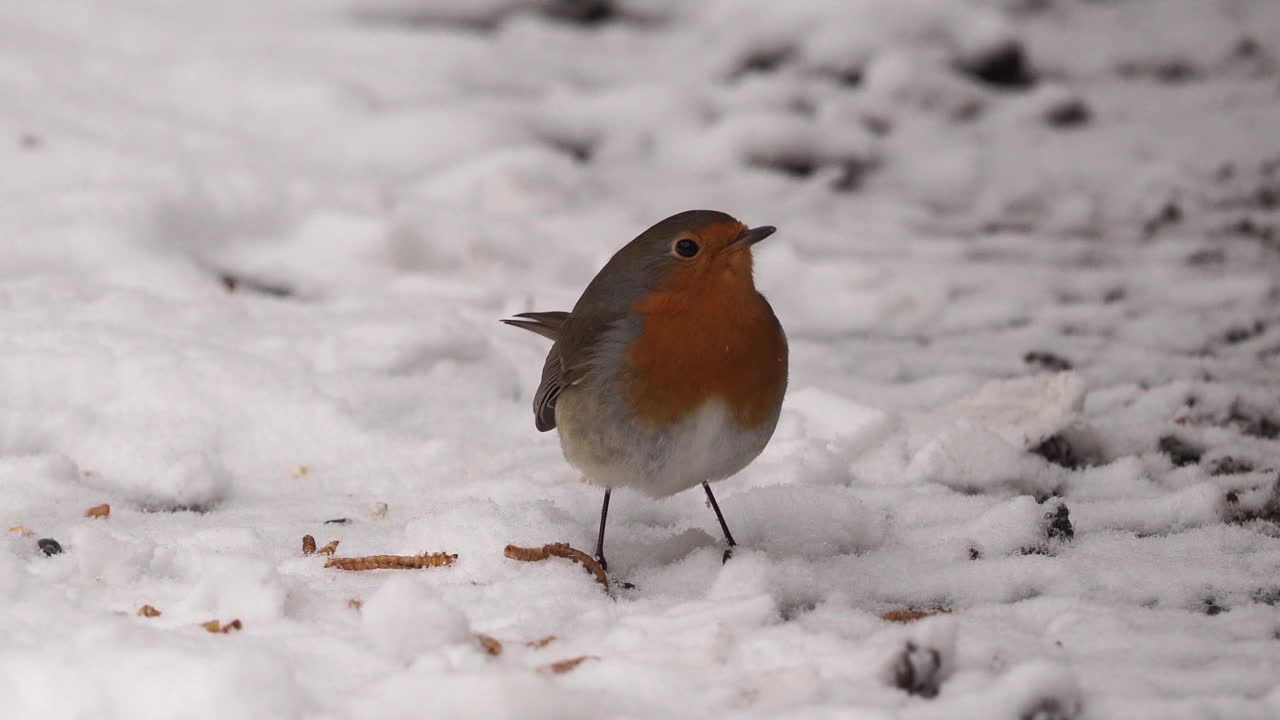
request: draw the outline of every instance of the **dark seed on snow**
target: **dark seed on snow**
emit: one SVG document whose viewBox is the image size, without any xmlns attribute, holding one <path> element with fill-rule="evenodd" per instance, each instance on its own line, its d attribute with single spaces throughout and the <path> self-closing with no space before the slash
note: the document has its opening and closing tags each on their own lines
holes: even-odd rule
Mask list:
<svg viewBox="0 0 1280 720">
<path fill-rule="evenodd" d="M 51 538 L 42 538 L 37 541 L 38 547 L 47 557 L 63 553 L 63 549 L 59 542 Z"/>
<path fill-rule="evenodd" d="M 1046 535 L 1048 539 L 1053 540 L 1071 541 L 1074 537 L 1074 529 L 1069 517 L 1069 510 L 1066 504 L 1060 504 L 1055 511 L 1045 514 L 1043 518 L 1049 522 L 1046 528 Z"/>
<path fill-rule="evenodd" d="M 1211 464 L 1209 472 L 1214 476 L 1242 474 L 1251 472 L 1255 469 L 1252 463 L 1229 456 L 1225 456 L 1215 461 Z"/>
<path fill-rule="evenodd" d="M 1023 358 L 1024 363 L 1041 367 L 1047 370 L 1055 372 L 1067 371 L 1073 369 L 1073 364 L 1068 360 L 1051 352 L 1045 351 L 1030 351 L 1025 354 Z"/>
</svg>

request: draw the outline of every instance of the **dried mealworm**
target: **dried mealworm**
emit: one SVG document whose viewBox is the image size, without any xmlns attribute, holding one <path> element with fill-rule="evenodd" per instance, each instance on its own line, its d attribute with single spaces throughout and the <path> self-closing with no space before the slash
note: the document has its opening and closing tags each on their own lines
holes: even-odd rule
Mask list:
<svg viewBox="0 0 1280 720">
<path fill-rule="evenodd" d="M 315 552 L 321 554 L 331 556 L 335 553 L 339 544 L 339 540 L 333 540 Z"/>
<path fill-rule="evenodd" d="M 596 560 L 582 551 L 576 549 L 565 543 L 544 544 L 541 548 L 532 548 L 513 545 L 507 545 L 504 551 L 505 556 L 511 559 L 529 562 L 541 561 L 553 556 L 568 559 L 580 564 L 589 572 L 594 575 L 597 581 L 608 591 L 609 587 L 608 576 Z"/>
<path fill-rule="evenodd" d="M 381 569 L 417 569 L 452 565 L 457 558 L 457 554 L 434 553 L 414 556 L 378 555 L 348 558 L 332 558 L 325 562 L 325 567 L 332 567 L 345 570 L 358 571 Z"/>
<path fill-rule="evenodd" d="M 562 660 L 541 667 L 543 670 L 556 674 L 564 674 L 574 669 L 588 659 L 596 659 L 592 656 L 579 656 L 579 657 Z"/>
<path fill-rule="evenodd" d="M 159 616 L 163 613 L 154 607 L 148 604 L 145 604 L 137 610 L 137 615 L 150 618 Z"/>
<path fill-rule="evenodd" d="M 303 536 L 302 541 L 302 550 L 304 555 L 313 555 L 316 551 L 316 542 L 313 536 L 309 534 Z"/>
<path fill-rule="evenodd" d="M 545 647 L 557 639 L 556 635 L 549 635 L 537 640 L 527 642 L 526 645 L 531 648 L 539 649 Z"/>
<path fill-rule="evenodd" d="M 476 638 L 489 656 L 498 656 L 502 654 L 504 649 L 503 644 L 493 637 L 483 634 L 477 634 Z"/>
<path fill-rule="evenodd" d="M 104 503 L 90 508 L 85 511 L 85 517 L 94 518 L 99 518 L 104 519 L 109 517 L 110 513 L 110 504 Z"/>
<path fill-rule="evenodd" d="M 940 609 L 936 610 L 895 610 L 886 612 L 881 615 L 883 620 L 891 622 L 906 623 L 915 621 L 938 614 L 948 614 L 952 611 L 949 609 Z"/>
</svg>

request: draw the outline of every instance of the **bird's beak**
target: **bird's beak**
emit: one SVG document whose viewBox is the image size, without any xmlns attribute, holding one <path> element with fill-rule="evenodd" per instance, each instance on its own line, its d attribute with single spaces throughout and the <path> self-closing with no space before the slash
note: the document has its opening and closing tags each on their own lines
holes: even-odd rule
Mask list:
<svg viewBox="0 0 1280 720">
<path fill-rule="evenodd" d="M 747 248 L 763 240 L 776 232 L 776 227 L 772 226 L 760 226 L 762 227 L 753 228 L 742 231 L 738 237 L 731 243 L 731 247 L 738 248 Z"/>
</svg>

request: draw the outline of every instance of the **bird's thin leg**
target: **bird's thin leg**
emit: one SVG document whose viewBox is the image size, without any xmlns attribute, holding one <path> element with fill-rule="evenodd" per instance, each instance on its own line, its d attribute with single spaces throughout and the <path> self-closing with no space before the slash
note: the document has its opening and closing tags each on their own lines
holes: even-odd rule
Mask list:
<svg viewBox="0 0 1280 720">
<path fill-rule="evenodd" d="M 737 545 L 729 529 L 718 504 L 707 482 L 703 482 L 702 484 L 711 507 L 714 511 L 729 547 L 725 550 L 722 561 L 725 562 L 732 557 L 732 548 Z"/>
<path fill-rule="evenodd" d="M 611 492 L 611 488 L 606 488 L 603 501 L 600 517 L 598 536 L 594 554 L 594 557 L 600 565 L 602 569 L 607 572 L 608 568 L 607 562 L 603 553 L 604 538 L 608 511 Z"/>
</svg>

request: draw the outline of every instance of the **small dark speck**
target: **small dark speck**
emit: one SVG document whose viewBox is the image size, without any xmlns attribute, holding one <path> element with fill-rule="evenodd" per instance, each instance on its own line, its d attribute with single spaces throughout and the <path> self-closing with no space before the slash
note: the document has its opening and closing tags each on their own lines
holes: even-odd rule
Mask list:
<svg viewBox="0 0 1280 720">
<path fill-rule="evenodd" d="M 1167 455 L 1175 466 L 1181 467 L 1199 463 L 1204 451 L 1173 435 L 1165 435 L 1158 440 L 1158 450 Z"/>
<path fill-rule="evenodd" d="M 63 549 L 59 542 L 51 538 L 42 538 L 37 541 L 38 547 L 47 557 L 63 553 Z"/>
<path fill-rule="evenodd" d="M 1211 465 L 1209 471 L 1212 476 L 1233 475 L 1252 472 L 1254 468 L 1253 464 L 1245 460 L 1241 460 L 1230 456 L 1225 456 L 1214 461 Z"/>
<path fill-rule="evenodd" d="M 324 521 L 324 524 L 337 524 L 341 525 L 343 524 L 347 524 L 351 522 L 349 518 L 335 518 Z"/>
<path fill-rule="evenodd" d="M 1082 100 L 1078 98 L 1072 98 L 1052 106 L 1044 113 L 1044 120 L 1049 126 L 1059 128 L 1072 128 L 1082 126 L 1088 123 L 1092 117 L 1092 113 L 1088 105 Z"/>
<path fill-rule="evenodd" d="M 968 556 L 970 560 L 977 560 L 981 558 L 981 552 L 976 548 L 970 547 L 968 550 Z"/>
<path fill-rule="evenodd" d="M 1046 351 L 1030 351 L 1025 354 L 1023 358 L 1024 363 L 1042 368 L 1052 372 L 1059 372 L 1071 370 L 1074 366 L 1070 361 L 1056 354 Z"/>
</svg>

